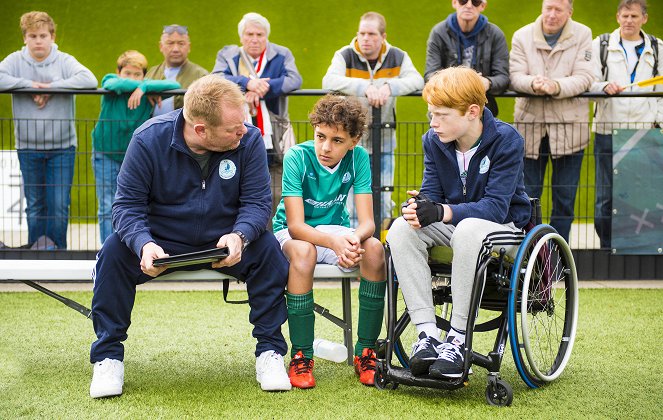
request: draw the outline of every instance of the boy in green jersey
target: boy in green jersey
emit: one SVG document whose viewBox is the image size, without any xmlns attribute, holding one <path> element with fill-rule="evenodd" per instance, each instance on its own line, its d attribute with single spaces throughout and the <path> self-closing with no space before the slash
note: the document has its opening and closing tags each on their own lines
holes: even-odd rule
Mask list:
<svg viewBox="0 0 663 420">
<path fill-rule="evenodd" d="M 313 366 L 314 315 L 313 276 L 316 263 L 334 264 L 347 271 L 360 269 L 358 339 L 355 346 L 355 370 L 362 384 L 373 385 L 376 359 L 374 347 L 382 326 L 385 286 L 384 250 L 381 242 L 372 236 L 375 229 L 373 210 L 369 156 L 365 149 L 357 145 L 365 129 L 367 111 L 355 97 L 328 95 L 318 101 L 309 117 L 314 130 L 314 139 L 292 147 L 284 156 L 283 187 L 282 198 L 273 221 L 273 229 L 290 264 L 286 296 L 290 337 L 292 344 L 289 374 L 292 385 L 301 389 L 314 387 Z M 351 229 L 346 203 L 350 187 L 354 187 L 355 201 L 359 222 L 356 229 Z"/>
</svg>

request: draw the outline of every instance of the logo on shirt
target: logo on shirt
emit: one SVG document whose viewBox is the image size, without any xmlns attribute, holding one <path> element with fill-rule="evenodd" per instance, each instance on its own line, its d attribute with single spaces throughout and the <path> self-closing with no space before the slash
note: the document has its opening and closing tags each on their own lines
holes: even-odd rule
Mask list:
<svg viewBox="0 0 663 420">
<path fill-rule="evenodd" d="M 309 172 L 307 176 L 308 176 L 308 178 L 315 180 L 316 178 L 315 173 L 311 171 L 312 172 Z"/>
<path fill-rule="evenodd" d="M 347 172 L 343 175 L 342 179 L 342 183 L 346 183 L 350 181 L 351 177 L 350 173 L 348 172 Z"/>
<path fill-rule="evenodd" d="M 482 174 L 486 173 L 489 169 L 490 165 L 490 160 L 487 155 L 481 160 L 480 164 L 479 173 Z"/>
<path fill-rule="evenodd" d="M 220 178 L 225 179 L 231 179 L 236 173 L 236 167 L 233 161 L 225 159 L 220 162 L 219 167 L 219 174 Z"/>
</svg>

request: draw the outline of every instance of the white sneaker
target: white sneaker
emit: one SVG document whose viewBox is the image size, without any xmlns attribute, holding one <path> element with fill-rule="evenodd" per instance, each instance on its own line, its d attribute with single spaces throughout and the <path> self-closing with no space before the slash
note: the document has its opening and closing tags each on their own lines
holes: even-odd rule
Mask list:
<svg viewBox="0 0 663 420">
<path fill-rule="evenodd" d="M 260 384 L 263 391 L 286 391 L 291 390 L 291 383 L 285 369 L 283 356 L 272 350 L 261 353 L 256 359 L 256 379 Z"/>
<path fill-rule="evenodd" d="M 121 395 L 124 381 L 124 365 L 122 361 L 107 358 L 102 361 L 94 364 L 92 381 L 90 387 L 90 397 L 97 398 Z"/>
</svg>

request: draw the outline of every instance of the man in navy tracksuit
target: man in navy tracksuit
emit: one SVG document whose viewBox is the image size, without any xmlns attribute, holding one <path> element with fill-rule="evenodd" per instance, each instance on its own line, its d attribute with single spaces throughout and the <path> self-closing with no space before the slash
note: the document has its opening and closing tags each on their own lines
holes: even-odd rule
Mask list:
<svg viewBox="0 0 663 420">
<path fill-rule="evenodd" d="M 229 247 L 229 256 L 210 266 L 246 282 L 250 308 L 249 320 L 254 326 L 253 335 L 256 339 L 256 374 L 263 390 L 290 390 L 290 384 L 282 359 L 288 348 L 280 329 L 286 318 L 284 291 L 287 280 L 288 264 L 273 234 L 265 230 L 272 210 L 266 152 L 260 132 L 254 127 L 244 124 L 244 97 L 236 85 L 217 76 L 206 76 L 192 84 L 185 95 L 183 108 L 147 121 L 133 135 L 117 180 L 117 193 L 112 212 L 113 224 L 116 232 L 107 239 L 99 253 L 94 275 L 94 296 L 92 302 L 92 317 L 97 340 L 92 344 L 90 358 L 95 367 L 89 394 L 94 398 L 121 395 L 124 375 L 124 350 L 122 342 L 126 339 L 137 286 L 165 272 L 168 267 L 153 267 L 154 258 L 220 247 Z M 208 263 L 181 268 L 191 270 L 210 268 Z"/>
<path fill-rule="evenodd" d="M 523 173 L 524 140 L 514 127 L 495 119 L 486 106 L 486 96 L 480 76 L 473 70 L 466 67 L 451 67 L 434 74 L 423 89 L 422 96 L 427 102 L 431 118 L 431 129 L 423 136 L 424 170 L 421 191 L 407 191 L 412 197 L 402 207 L 402 217 L 395 220 L 387 235 L 394 266 L 412 323 L 416 326 L 419 339 L 413 347 L 409 368 L 413 375 L 429 375 L 440 378 L 457 378 L 464 374 L 465 331 L 473 325 L 467 325 L 470 308 L 471 295 L 477 263 L 482 256 L 502 247 L 513 257 L 524 236 L 522 229 L 530 219 L 530 204 L 524 188 Z M 440 334 L 437 328 L 431 289 L 431 270 L 427 263 L 428 249 L 437 245 L 451 246 L 453 253 L 451 280 L 452 298 L 451 328 L 443 342 L 439 342 Z"/>
</svg>

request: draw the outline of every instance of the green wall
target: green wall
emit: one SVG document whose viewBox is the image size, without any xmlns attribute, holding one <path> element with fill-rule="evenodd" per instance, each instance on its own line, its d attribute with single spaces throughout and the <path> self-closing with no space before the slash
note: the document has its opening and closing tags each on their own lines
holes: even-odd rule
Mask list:
<svg viewBox="0 0 663 420">
<path fill-rule="evenodd" d="M 282 0 L 233 2 L 189 0 L 185 1 L 164 0 L 147 2 L 119 0 L 111 2 L 51 0 L 4 2 L 0 22 L 0 56 L 4 56 L 22 47 L 22 39 L 18 24 L 21 14 L 30 10 L 45 10 L 52 16 L 58 25 L 56 40 L 61 50 L 72 54 L 95 73 L 99 80 L 106 73 L 114 71 L 115 59 L 125 50 L 136 49 L 145 54 L 151 65 L 163 60 L 157 45 L 163 24 L 178 23 L 189 26 L 192 43 L 191 60 L 211 70 L 218 50 L 224 45 L 238 43 L 237 24 L 243 14 L 254 10 L 266 16 L 272 25 L 271 41 L 288 46 L 292 51 L 304 80 L 303 88 L 320 88 L 322 78 L 335 50 L 348 43 L 355 34 L 360 14 L 370 10 L 379 11 L 386 16 L 388 40 L 409 53 L 420 73 L 424 70 L 426 42 L 430 29 L 452 11 L 451 0 L 443 1 L 422 0 L 411 3 L 390 0 L 357 2 L 351 1 L 312 1 Z M 540 12 L 540 1 L 490 0 L 485 13 L 489 20 L 504 29 L 509 44 L 513 31 L 535 19 Z M 617 0 L 575 0 L 574 19 L 591 27 L 595 34 L 613 30 L 617 25 L 615 19 Z M 425 107 L 419 98 L 401 98 L 399 105 L 400 121 L 424 119 Z M 99 96 L 87 96 L 78 98 L 78 114 L 80 118 L 96 118 L 99 110 Z M 654 7 L 649 13 L 649 21 L 644 30 L 663 37 L 663 9 Z M 304 119 L 315 98 L 292 98 L 291 113 L 294 119 Z M 0 95 L 0 118 L 11 117 L 9 95 Z M 513 99 L 502 99 L 500 117 L 511 120 Z M 416 10 L 407 8 L 416 4 Z"/>
</svg>

